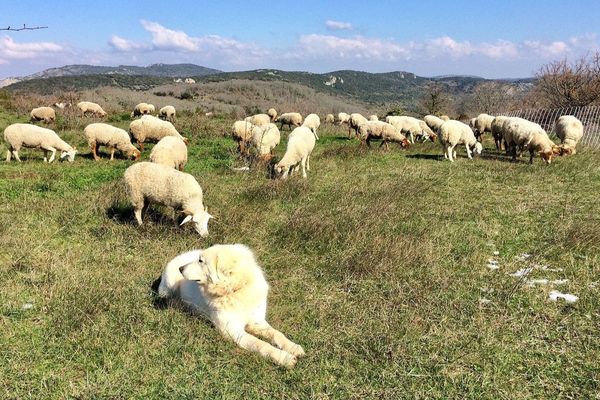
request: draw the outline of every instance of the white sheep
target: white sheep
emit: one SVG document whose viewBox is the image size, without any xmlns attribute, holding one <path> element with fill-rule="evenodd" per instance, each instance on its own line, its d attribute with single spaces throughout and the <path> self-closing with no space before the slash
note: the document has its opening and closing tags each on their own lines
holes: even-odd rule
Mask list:
<svg viewBox="0 0 600 400">
<path fill-rule="evenodd" d="M 134 209 L 134 214 L 138 225 L 142 225 L 142 212 L 145 206 L 151 203 L 156 203 L 171 207 L 177 210 L 181 210 L 186 216 L 180 225 L 192 221 L 197 232 L 203 237 L 208 236 L 208 222 L 211 217 L 203 203 L 203 194 L 202 189 L 196 179 L 191 175 L 166 166 L 149 162 L 138 162 L 127 168 L 124 174 L 125 187 L 130 201 Z"/>
<path fill-rule="evenodd" d="M 68 159 L 71 163 L 74 159 L 77 149 L 71 146 L 60 138 L 55 132 L 49 129 L 30 124 L 25 124 L 17 123 L 9 126 L 4 130 L 4 138 L 8 148 L 6 160 L 7 162 L 11 160 L 11 153 L 19 163 L 21 160 L 18 153 L 21 148 L 39 148 L 43 150 L 45 162 L 53 162 L 57 150 L 61 151 L 60 160 Z M 48 152 L 52 153 L 48 160 Z"/>
<path fill-rule="evenodd" d="M 302 126 L 308 127 L 314 133 L 316 140 L 320 140 L 317 134 L 317 130 L 320 126 L 320 117 L 316 114 L 312 113 L 305 117 L 304 121 Z"/>
<path fill-rule="evenodd" d="M 271 118 L 266 114 L 255 114 L 257 115 L 250 116 L 245 118 L 244 120 L 251 123 L 252 125 L 257 126 L 262 126 L 267 125 L 271 122 Z"/>
<path fill-rule="evenodd" d="M 136 105 L 130 116 L 132 118 L 143 115 L 153 114 L 152 108 L 153 110 L 154 106 L 153 105 L 143 102 Z"/>
<path fill-rule="evenodd" d="M 330 124 L 334 124 L 335 120 L 334 115 L 332 114 L 327 114 L 325 118 L 325 123 Z"/>
<path fill-rule="evenodd" d="M 583 124 L 576 117 L 569 115 L 564 115 L 558 119 L 555 125 L 555 132 L 557 136 L 561 141 L 564 154 L 576 154 L 576 145 L 583 136 Z"/>
<path fill-rule="evenodd" d="M 485 113 L 477 115 L 474 125 L 474 131 L 476 138 L 480 141 L 481 136 L 486 132 L 491 132 L 491 125 L 495 117 Z"/>
<path fill-rule="evenodd" d="M 305 354 L 302 347 L 291 341 L 282 333 L 271 326 L 266 320 L 267 302 L 269 287 L 262 271 L 250 249 L 240 244 L 233 245 L 215 245 L 208 248 L 195 250 L 180 254 L 169 262 L 164 269 L 158 288 L 158 296 L 165 298 L 174 298 L 181 301 L 194 314 L 207 318 L 224 337 L 235 342 L 241 348 L 261 355 L 284 367 L 293 368 L 298 358 Z"/>
<path fill-rule="evenodd" d="M 129 132 L 136 141 L 141 150 L 144 151 L 144 144 L 146 141 L 157 142 L 165 136 L 174 136 L 179 138 L 187 144 L 188 143 L 188 139 L 181 136 L 174 126 L 169 122 L 150 115 L 144 115 L 139 119 L 131 122 L 129 128 Z"/>
<path fill-rule="evenodd" d="M 439 118 L 444 121 L 446 121 L 450 120 L 450 117 L 446 115 L 441 115 Z"/>
<path fill-rule="evenodd" d="M 440 118 L 436 116 L 432 115 L 428 115 L 423 118 L 423 119 L 427 126 L 434 132 L 438 132 L 439 128 L 440 128 L 444 121 Z"/>
<path fill-rule="evenodd" d="M 424 138 L 426 137 L 434 143 L 437 137 L 437 134 L 433 132 L 433 130 L 427 125 L 425 121 L 421 120 L 417 120 L 421 128 L 423 135 L 423 140 L 427 140 Z"/>
<path fill-rule="evenodd" d="M 468 124 L 471 129 L 475 129 L 475 123 L 477 119 L 477 117 L 475 117 L 470 119 Z"/>
<path fill-rule="evenodd" d="M 291 127 L 299 127 L 301 126 L 303 122 L 303 118 L 301 114 L 296 112 L 292 112 L 288 113 L 284 113 L 277 117 L 276 121 L 281 123 L 281 128 L 283 131 L 283 126 L 286 125 L 291 129 L 293 128 Z"/>
<path fill-rule="evenodd" d="M 370 120 L 368 121 L 378 121 L 379 119 L 377 115 L 370 115 L 368 119 Z"/>
<path fill-rule="evenodd" d="M 107 114 L 102 108 L 101 106 L 95 103 L 87 101 L 82 101 L 77 104 L 77 106 L 80 110 L 84 116 L 88 114 L 90 114 L 99 117 L 105 117 Z"/>
<path fill-rule="evenodd" d="M 550 141 L 545 131 L 540 125 L 524 119 L 516 117 L 511 117 L 506 119 L 502 127 L 507 154 L 511 154 L 514 161 L 518 154 L 525 148 L 530 149 L 530 164 L 533 160 L 533 151 L 538 150 L 541 157 L 546 163 L 550 163 L 555 154 L 560 154 L 560 148 Z"/>
<path fill-rule="evenodd" d="M 278 128 L 274 123 L 270 123 L 262 126 L 254 126 L 252 130 L 252 142 L 258 153 L 260 158 L 265 161 L 268 161 L 272 156 L 273 149 L 280 143 L 281 134 Z"/>
<path fill-rule="evenodd" d="M 186 144 L 179 138 L 172 136 L 166 136 L 159 141 L 153 148 L 150 155 L 150 160 L 151 162 L 163 165 L 183 171 L 188 159 L 188 153 Z"/>
<path fill-rule="evenodd" d="M 344 112 L 340 112 L 337 116 L 337 124 L 340 125 L 344 124 L 345 123 L 349 123 L 350 117 L 350 115 Z"/>
<path fill-rule="evenodd" d="M 502 143 L 504 135 L 503 132 L 503 125 L 508 117 L 504 116 L 498 116 L 493 119 L 491 126 L 491 133 L 494 139 L 495 145 L 497 150 L 502 150 Z"/>
<path fill-rule="evenodd" d="M 385 150 L 389 150 L 387 142 L 396 142 L 400 144 L 400 146 L 404 148 L 409 146 L 410 144 L 404 135 L 397 130 L 392 124 L 382 121 L 367 121 L 359 126 L 359 136 L 361 140 L 361 144 L 366 143 L 370 148 L 370 141 L 374 139 L 381 139 L 382 141 L 381 146 L 385 146 Z"/>
<path fill-rule="evenodd" d="M 91 123 L 84 130 L 84 135 L 92 152 L 93 157 L 97 162 L 99 159 L 98 150 L 101 145 L 107 146 L 110 152 L 110 160 L 113 160 L 115 151 L 118 150 L 135 160 L 139 160 L 141 153 L 131 142 L 129 135 L 125 130 L 103 123 Z"/>
<path fill-rule="evenodd" d="M 411 143 L 414 145 L 415 137 L 419 137 L 423 136 L 423 129 L 418 119 L 413 117 L 407 116 L 386 116 L 386 122 L 392 125 L 401 133 L 409 138 Z"/>
<path fill-rule="evenodd" d="M 252 134 L 253 126 L 250 122 L 246 121 L 236 121 L 233 125 L 231 129 L 231 134 L 234 139 L 238 144 L 238 149 L 241 154 L 247 154 L 247 145 L 252 139 Z"/>
<path fill-rule="evenodd" d="M 444 156 L 452 162 L 456 156 L 455 146 L 459 144 L 465 145 L 468 158 L 472 160 L 472 151 L 476 154 L 481 154 L 483 149 L 481 143 L 477 141 L 473 132 L 470 127 L 462 122 L 454 120 L 448 120 L 442 124 L 438 132 L 438 136 L 444 148 Z"/>
<path fill-rule="evenodd" d="M 175 120 L 176 114 L 176 110 L 174 106 L 169 105 L 162 107 L 159 111 L 159 118 L 172 122 Z"/>
<path fill-rule="evenodd" d="M 306 171 L 310 171 L 310 156 L 315 146 L 316 141 L 315 136 L 309 128 L 305 127 L 297 127 L 290 133 L 286 151 L 283 157 L 275 166 L 275 172 L 283 179 L 287 178 L 288 174 L 297 171 L 300 165 L 302 168 L 302 174 L 303 178 L 307 178 Z"/>
<path fill-rule="evenodd" d="M 349 127 L 348 136 L 349 140 L 352 137 L 351 133 L 353 129 L 356 137 L 358 137 L 359 133 L 358 129 L 360 125 L 366 122 L 368 122 L 367 118 L 366 118 L 359 113 L 352 113 L 350 116 L 348 123 Z"/>
<path fill-rule="evenodd" d="M 276 120 L 278 114 L 276 110 L 274 108 L 270 108 L 267 112 L 267 114 L 270 118 L 272 123 L 273 122 Z"/>
<path fill-rule="evenodd" d="M 31 122 L 40 121 L 44 121 L 42 122 L 49 123 L 54 122 L 56 118 L 56 114 L 54 109 L 50 107 L 39 107 L 33 109 L 30 113 L 30 117 Z"/>
</svg>

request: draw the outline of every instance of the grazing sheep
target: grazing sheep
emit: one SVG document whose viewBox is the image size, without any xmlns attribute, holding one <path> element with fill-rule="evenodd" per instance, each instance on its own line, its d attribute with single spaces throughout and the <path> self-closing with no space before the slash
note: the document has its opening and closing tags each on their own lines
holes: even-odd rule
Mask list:
<svg viewBox="0 0 600 400">
<path fill-rule="evenodd" d="M 279 130 L 275 124 L 269 123 L 268 125 L 260 126 L 254 126 L 252 130 L 252 142 L 255 148 L 257 149 L 260 159 L 264 161 L 271 159 L 273 150 L 280 142 L 281 135 Z"/>
<path fill-rule="evenodd" d="M 154 106 L 150 104 L 142 102 L 136 105 L 130 116 L 132 118 L 139 116 L 145 115 L 149 115 L 153 114 L 153 110 Z"/>
<path fill-rule="evenodd" d="M 537 149 L 543 161 L 550 164 L 554 155 L 560 154 L 560 148 L 550 141 L 545 131 L 540 125 L 524 119 L 516 117 L 511 117 L 506 119 L 502 127 L 507 154 L 512 154 L 512 159 L 516 160 L 517 155 L 525 148 L 530 149 L 530 163 L 533 163 L 533 152 Z"/>
<path fill-rule="evenodd" d="M 446 115 L 441 115 L 439 118 L 444 121 L 446 121 L 450 120 L 450 117 Z"/>
<path fill-rule="evenodd" d="M 388 142 L 398 142 L 402 148 L 407 148 L 410 144 L 404 135 L 397 130 L 392 124 L 381 121 L 367 121 L 359 126 L 359 136 L 361 140 L 361 144 L 365 142 L 369 148 L 370 146 L 370 141 L 374 139 L 381 139 L 382 141 L 381 146 L 385 146 L 385 150 L 389 150 Z"/>
<path fill-rule="evenodd" d="M 424 121 L 430 129 L 434 132 L 438 132 L 439 128 L 440 128 L 444 121 L 436 116 L 432 115 L 428 115 L 423 118 Z"/>
<path fill-rule="evenodd" d="M 339 112 L 337 118 L 337 124 L 340 125 L 344 124 L 345 123 L 349 123 L 350 117 L 350 115 L 344 112 Z"/>
<path fill-rule="evenodd" d="M 146 141 L 157 142 L 165 136 L 174 136 L 179 138 L 187 144 L 188 140 L 179 134 L 175 127 L 169 122 L 150 115 L 144 115 L 139 119 L 131 122 L 129 128 L 129 132 L 136 141 L 141 150 L 144 151 L 144 144 Z"/>
<path fill-rule="evenodd" d="M 502 143 L 504 135 L 503 132 L 503 125 L 508 117 L 504 116 L 498 116 L 493 119 L 491 126 L 491 133 L 494 139 L 495 145 L 497 150 L 502 150 Z"/>
<path fill-rule="evenodd" d="M 151 162 L 163 165 L 183 171 L 184 168 L 187 163 L 188 157 L 187 146 L 181 139 L 173 136 L 165 136 L 152 148 L 150 155 L 150 160 Z"/>
<path fill-rule="evenodd" d="M 583 135 L 583 124 L 576 117 L 569 115 L 563 115 L 557 121 L 555 127 L 555 132 L 558 138 L 561 140 L 563 152 L 565 154 L 573 155 L 576 154 L 576 148 L 577 144 Z"/>
<path fill-rule="evenodd" d="M 46 123 L 50 123 L 54 122 L 56 118 L 56 114 L 54 109 L 50 107 L 39 107 L 33 109 L 30 113 L 30 117 L 31 122 L 42 121 Z"/>
<path fill-rule="evenodd" d="M 257 115 L 250 116 L 245 118 L 244 120 L 251 123 L 252 125 L 257 126 L 262 126 L 267 125 L 271 122 L 271 118 L 266 114 L 255 114 Z"/>
<path fill-rule="evenodd" d="M 302 171 L 303 178 L 307 178 L 306 171 L 310 171 L 310 156 L 315 146 L 316 141 L 315 136 L 309 128 L 303 126 L 294 129 L 289 136 L 286 151 L 282 159 L 274 167 L 277 175 L 284 179 L 289 175 L 298 170 L 301 165 Z"/>
<path fill-rule="evenodd" d="M 107 114 L 102 108 L 101 106 L 95 103 L 86 101 L 82 101 L 77 104 L 77 106 L 80 110 L 81 111 L 83 116 L 90 114 L 97 117 L 105 117 Z"/>
<path fill-rule="evenodd" d="M 470 119 L 468 124 L 471 129 L 475 129 L 475 123 L 477 119 L 476 117 Z"/>
<path fill-rule="evenodd" d="M 436 133 L 433 132 L 426 123 L 426 122 L 422 120 L 418 120 L 419 125 L 422 131 L 422 136 L 423 140 L 427 140 L 424 138 L 426 137 L 434 143 L 437 137 Z"/>
<path fill-rule="evenodd" d="M 334 115 L 332 114 L 327 114 L 325 118 L 325 123 L 329 124 L 333 124 L 335 121 Z"/>
<path fill-rule="evenodd" d="M 253 126 L 250 122 L 246 121 L 236 121 L 233 125 L 231 131 L 232 136 L 238 144 L 238 149 L 241 154 L 247 154 L 247 145 L 252 139 L 252 132 Z"/>
<path fill-rule="evenodd" d="M 411 143 L 414 145 L 415 137 L 421 137 L 423 134 L 423 130 L 419 121 L 419 120 L 413 117 L 405 116 L 386 116 L 386 122 L 392 125 L 401 133 L 405 135 L 409 138 Z"/>
<path fill-rule="evenodd" d="M 267 301 L 269 287 L 252 251 L 243 244 L 215 245 L 206 249 L 190 251 L 179 255 L 170 261 L 163 271 L 158 289 L 159 296 L 165 298 L 177 298 L 194 313 L 207 318 L 224 337 L 235 342 L 238 346 L 248 351 L 255 352 L 283 367 L 290 368 L 295 366 L 297 359 L 305 354 L 302 347 L 286 338 L 281 332 L 275 329 L 266 321 Z M 270 344 L 257 337 L 265 338 Z"/>
<path fill-rule="evenodd" d="M 267 112 L 267 114 L 270 118 L 270 121 L 273 122 L 276 120 L 278 114 L 276 110 L 274 108 L 270 108 Z"/>
<path fill-rule="evenodd" d="M 368 122 L 367 118 L 366 118 L 359 113 L 352 113 L 350 116 L 348 124 L 349 126 L 348 137 L 350 140 L 352 136 L 350 131 L 354 130 L 354 133 L 357 138 L 359 134 L 358 130 L 360 125 L 366 122 Z"/>
<path fill-rule="evenodd" d="M 472 151 L 476 154 L 481 154 L 483 149 L 481 143 L 477 141 L 473 132 L 470 127 L 462 122 L 454 120 L 448 120 L 443 123 L 439 129 L 438 134 L 440 141 L 444 147 L 444 156 L 452 162 L 456 156 L 455 146 L 459 144 L 464 144 L 465 146 L 468 158 L 472 160 Z"/>
<path fill-rule="evenodd" d="M 491 132 L 491 125 L 495 117 L 484 113 L 477 115 L 474 125 L 474 132 L 477 139 L 481 142 L 481 136 L 486 132 Z"/>
<path fill-rule="evenodd" d="M 159 118 L 172 122 L 175 120 L 176 114 L 176 108 L 170 105 L 168 105 L 163 107 L 159 110 Z"/>
<path fill-rule="evenodd" d="M 118 150 L 135 160 L 139 160 L 141 153 L 131 142 L 129 135 L 125 130 L 103 123 L 91 123 L 84 130 L 84 135 L 86 138 L 95 160 L 98 161 L 100 158 L 98 154 L 98 150 L 101 145 L 107 146 L 110 152 L 110 160 L 113 161 L 115 151 Z"/>
<path fill-rule="evenodd" d="M 71 146 L 64 141 L 53 131 L 49 129 L 30 124 L 25 124 L 17 123 L 9 126 L 4 130 L 4 139 L 8 148 L 6 162 L 11 161 L 11 153 L 20 163 L 19 151 L 22 147 L 29 148 L 39 148 L 43 150 L 44 154 L 44 162 L 53 162 L 57 150 L 61 151 L 60 160 L 66 159 L 70 162 L 74 161 L 74 158 L 77 151 L 76 148 Z M 52 153 L 48 160 L 48 152 Z"/>
<path fill-rule="evenodd" d="M 298 127 L 302 125 L 303 121 L 302 115 L 299 113 L 292 112 L 290 113 L 286 113 L 282 114 L 278 117 L 277 117 L 276 121 L 281 123 L 281 128 L 283 131 L 283 125 L 287 125 L 291 130 L 293 125 L 293 127 Z"/>
<path fill-rule="evenodd" d="M 308 127 L 314 133 L 316 140 L 320 140 L 317 134 L 317 130 L 320 126 L 320 117 L 316 114 L 312 113 L 314 114 L 310 114 L 305 118 L 302 126 Z"/>
<path fill-rule="evenodd" d="M 138 225 L 142 225 L 142 213 L 145 206 L 151 203 L 158 203 L 182 211 L 186 216 L 180 225 L 192 221 L 197 232 L 203 237 L 208 236 L 208 221 L 212 217 L 207 211 L 203 204 L 203 193 L 201 187 L 193 176 L 166 166 L 149 162 L 138 162 L 127 168 L 124 174 L 125 187 L 130 201 L 133 207 L 136 220 Z"/>
<path fill-rule="evenodd" d="M 379 119 L 377 115 L 370 115 L 368 119 L 370 120 L 368 121 L 378 121 Z"/>
</svg>

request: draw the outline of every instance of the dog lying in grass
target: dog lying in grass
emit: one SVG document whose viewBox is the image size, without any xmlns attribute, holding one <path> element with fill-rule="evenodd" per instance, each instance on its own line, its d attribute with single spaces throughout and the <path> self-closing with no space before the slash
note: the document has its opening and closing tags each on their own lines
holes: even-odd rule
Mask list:
<svg viewBox="0 0 600 400">
<path fill-rule="evenodd" d="M 241 348 L 258 353 L 262 356 L 270 359 L 279 365 L 289 368 L 296 366 L 297 358 L 305 354 L 303 348 L 289 340 L 280 332 L 269 325 L 266 320 L 268 285 L 252 251 L 243 244 L 217 245 L 201 250 L 194 250 L 181 254 L 170 261 L 163 271 L 158 290 L 159 296 L 177 298 L 194 312 L 208 318 L 221 334 L 237 343 Z M 272 345 L 256 337 L 266 338 Z"/>
</svg>

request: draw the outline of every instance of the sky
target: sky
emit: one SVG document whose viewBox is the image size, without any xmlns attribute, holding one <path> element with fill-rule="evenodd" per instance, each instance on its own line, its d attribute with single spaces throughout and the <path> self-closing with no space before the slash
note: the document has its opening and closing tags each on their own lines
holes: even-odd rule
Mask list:
<svg viewBox="0 0 600 400">
<path fill-rule="evenodd" d="M 372 72 L 407 71 L 422 76 L 434 76 L 455 74 L 499 78 L 531 77 L 544 63 L 565 58 L 572 60 L 600 49 L 600 0 L 452 1 L 409 0 L 401 1 L 262 1 L 196 1 L 56 0 L 50 1 L 0 0 L 0 28 L 11 26 L 47 26 L 47 29 L 20 32 L 0 31 L 0 78 L 24 76 L 47 68 L 73 64 L 114 65 L 147 65 L 155 63 L 191 63 L 227 71 L 269 68 L 320 73 L 348 69 Z"/>
</svg>

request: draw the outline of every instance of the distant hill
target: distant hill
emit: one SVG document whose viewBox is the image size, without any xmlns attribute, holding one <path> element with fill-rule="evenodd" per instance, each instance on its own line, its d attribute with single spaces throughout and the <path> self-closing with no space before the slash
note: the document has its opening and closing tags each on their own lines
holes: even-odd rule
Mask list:
<svg viewBox="0 0 600 400">
<path fill-rule="evenodd" d="M 461 76 L 421 77 L 409 72 L 399 71 L 383 73 L 371 73 L 359 71 L 344 70 L 321 74 L 314 73 L 268 69 L 234 72 L 224 72 L 191 64 L 155 64 L 147 67 L 120 66 L 116 67 L 103 67 L 83 65 L 74 65 L 50 69 L 30 76 L 5 88 L 11 91 L 22 91 L 47 95 L 63 91 L 73 91 L 86 90 L 102 87 L 116 87 L 134 90 L 148 90 L 173 82 L 175 78 L 192 77 L 198 84 L 237 81 L 285 82 L 302 85 L 321 93 L 347 98 L 359 102 L 376 106 L 397 102 L 404 104 L 408 110 L 415 108 L 418 99 L 427 85 L 433 82 L 437 82 L 445 86 L 447 94 L 458 96 L 471 92 L 479 83 L 489 81 L 501 82 L 514 87 L 518 91 L 527 91 L 533 85 L 533 78 L 504 80 L 489 80 L 474 76 Z"/>
</svg>

